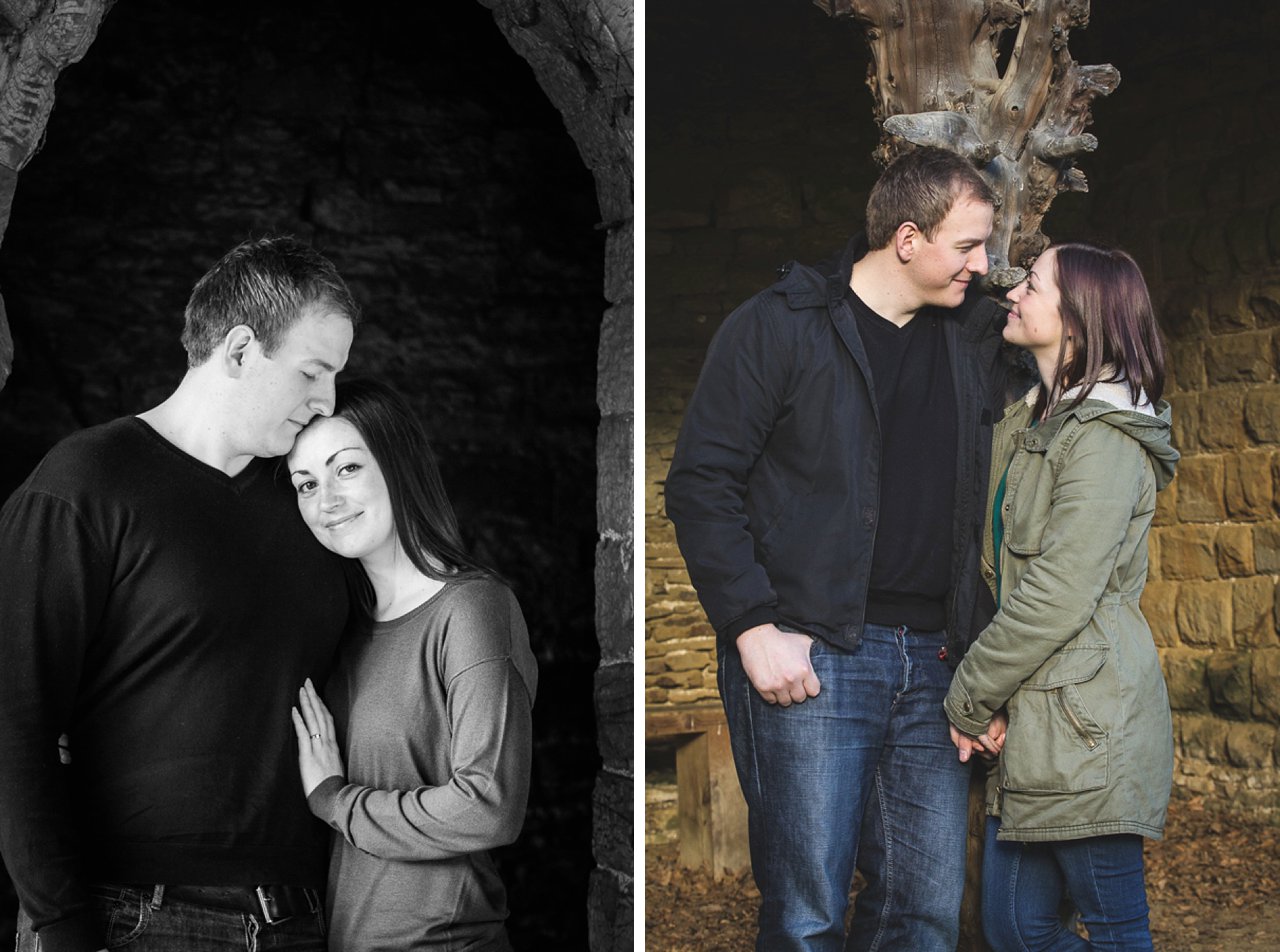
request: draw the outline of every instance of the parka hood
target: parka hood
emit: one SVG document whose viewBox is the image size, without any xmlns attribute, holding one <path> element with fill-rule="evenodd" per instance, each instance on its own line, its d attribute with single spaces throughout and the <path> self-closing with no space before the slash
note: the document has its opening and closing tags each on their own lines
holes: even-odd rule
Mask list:
<svg viewBox="0 0 1280 952">
<path fill-rule="evenodd" d="M 1059 429 L 1066 419 L 1073 416 L 1081 421 L 1096 419 L 1121 430 L 1141 444 L 1150 458 L 1154 467 L 1157 489 L 1162 490 L 1172 481 L 1180 455 L 1171 445 L 1171 412 L 1169 404 L 1162 399 L 1153 406 L 1142 393 L 1138 404 L 1133 402 L 1128 386 L 1123 382 L 1099 382 L 1091 390 L 1088 397 L 1076 407 L 1068 409 L 1079 389 L 1074 387 L 1065 392 L 1054 411 L 1041 427 L 1047 439 Z M 1037 390 L 1033 389 L 1027 398 L 1033 403 Z"/>
</svg>

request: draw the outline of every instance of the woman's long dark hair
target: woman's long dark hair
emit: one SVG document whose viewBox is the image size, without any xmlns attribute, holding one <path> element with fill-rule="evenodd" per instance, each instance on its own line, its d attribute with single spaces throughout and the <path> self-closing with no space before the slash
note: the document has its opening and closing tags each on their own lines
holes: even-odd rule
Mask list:
<svg viewBox="0 0 1280 952">
<path fill-rule="evenodd" d="M 495 576 L 491 570 L 470 555 L 461 539 L 454 511 L 445 491 L 434 452 L 413 409 L 401 394 L 377 380 L 353 377 L 337 383 L 333 416 L 346 420 L 360 433 L 383 474 L 389 493 L 395 531 L 413 565 L 426 576 L 442 581 Z M 360 593 L 362 601 L 373 599 L 371 590 Z M 371 600 L 363 607 L 371 609 Z"/>
<path fill-rule="evenodd" d="M 1124 382 L 1135 405 L 1140 403 L 1143 393 L 1153 406 L 1160 398 L 1164 390 L 1166 355 L 1145 280 L 1135 260 L 1126 252 L 1085 243 L 1054 244 L 1054 276 L 1060 295 L 1059 308 L 1063 323 L 1063 337 L 1053 381 L 1045 383 L 1034 411 L 1036 419 L 1065 391 L 1077 386 L 1082 388 L 1069 407 L 1084 401 L 1098 382 Z M 1069 358 L 1066 350 L 1069 339 L 1074 345 Z"/>
</svg>

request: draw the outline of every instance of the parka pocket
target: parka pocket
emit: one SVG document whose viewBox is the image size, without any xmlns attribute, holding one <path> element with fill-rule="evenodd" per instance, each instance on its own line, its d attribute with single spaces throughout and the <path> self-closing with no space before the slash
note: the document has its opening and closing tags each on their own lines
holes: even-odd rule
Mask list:
<svg viewBox="0 0 1280 952">
<path fill-rule="evenodd" d="M 1086 699 L 1091 683 L 1108 659 L 1107 645 L 1074 647 L 1060 651 L 1010 699 L 1008 735 L 1001 758 L 1003 786 L 1007 791 L 1036 794 L 1074 793 L 1100 789 L 1108 784 L 1109 733 L 1091 714 Z"/>
</svg>

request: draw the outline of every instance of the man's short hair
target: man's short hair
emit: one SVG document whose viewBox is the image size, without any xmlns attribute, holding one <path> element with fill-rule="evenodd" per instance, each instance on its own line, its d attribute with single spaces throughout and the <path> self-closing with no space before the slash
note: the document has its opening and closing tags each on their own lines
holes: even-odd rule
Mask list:
<svg viewBox="0 0 1280 952">
<path fill-rule="evenodd" d="M 968 160 L 955 153 L 935 147 L 918 147 L 894 160 L 882 174 L 871 191 L 866 210 L 866 236 L 871 250 L 888 247 L 901 223 L 911 221 L 931 242 L 956 200 L 963 196 L 982 203 L 995 205 L 995 195 L 988 183 Z"/>
<path fill-rule="evenodd" d="M 195 285 L 185 311 L 185 324 L 181 339 L 191 368 L 207 362 L 231 328 L 243 324 L 253 329 L 265 353 L 269 357 L 282 342 L 285 334 L 308 307 L 315 305 L 348 318 L 355 326 L 359 321 L 359 309 L 333 263 L 310 247 L 291 237 L 273 237 L 244 241 L 221 258 Z"/>
</svg>

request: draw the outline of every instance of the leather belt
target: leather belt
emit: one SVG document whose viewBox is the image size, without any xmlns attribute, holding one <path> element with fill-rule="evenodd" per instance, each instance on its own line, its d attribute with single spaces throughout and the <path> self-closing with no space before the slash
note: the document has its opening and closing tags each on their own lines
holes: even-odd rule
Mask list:
<svg viewBox="0 0 1280 952">
<path fill-rule="evenodd" d="M 305 887 L 282 885 L 236 886 L 211 886 L 165 885 L 164 898 L 205 906 L 231 910 L 261 917 L 267 924 L 274 925 L 299 915 L 318 912 L 320 905 L 315 891 Z"/>
</svg>

